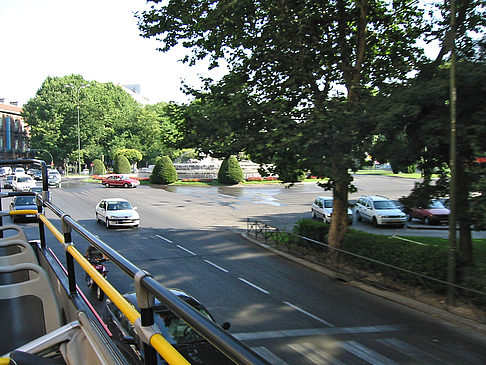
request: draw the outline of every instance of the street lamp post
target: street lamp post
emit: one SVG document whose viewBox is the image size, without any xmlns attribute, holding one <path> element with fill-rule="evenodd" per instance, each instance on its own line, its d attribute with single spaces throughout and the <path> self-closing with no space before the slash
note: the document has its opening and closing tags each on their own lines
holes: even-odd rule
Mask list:
<svg viewBox="0 0 486 365">
<path fill-rule="evenodd" d="M 76 96 L 77 108 L 77 129 L 78 159 L 77 163 L 78 167 L 78 173 L 80 176 L 81 172 L 81 162 L 80 151 L 81 147 L 80 136 L 80 101 L 79 97 L 80 93 L 80 90 L 86 87 L 88 85 L 82 85 L 78 86 L 74 84 L 70 83 L 66 85 L 63 86 L 71 88 L 74 90 Z"/>
</svg>

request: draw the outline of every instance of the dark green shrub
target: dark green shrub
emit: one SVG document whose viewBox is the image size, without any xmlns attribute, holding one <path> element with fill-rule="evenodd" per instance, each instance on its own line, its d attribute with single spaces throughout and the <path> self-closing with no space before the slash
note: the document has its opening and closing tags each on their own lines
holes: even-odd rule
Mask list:
<svg viewBox="0 0 486 365">
<path fill-rule="evenodd" d="M 244 180 L 244 175 L 240 165 L 238 161 L 235 156 L 230 156 L 229 158 L 225 158 L 222 163 L 218 172 L 218 181 L 222 184 L 233 185 L 238 183 Z"/>
<path fill-rule="evenodd" d="M 177 173 L 171 159 L 167 156 L 163 156 L 157 159 L 154 168 L 150 177 L 150 182 L 156 184 L 170 184 L 174 182 L 178 179 Z"/>
<path fill-rule="evenodd" d="M 293 229 L 293 233 L 305 237 L 310 238 L 317 241 L 325 243 L 327 242 L 327 236 L 329 232 L 329 224 L 326 224 L 321 221 L 314 220 L 308 219 L 302 219 L 297 222 Z"/>
<path fill-rule="evenodd" d="M 114 165 L 114 173 L 123 174 L 127 174 L 131 173 L 131 168 L 130 164 L 128 160 L 125 156 L 121 155 L 117 155 L 115 158 Z"/>
<path fill-rule="evenodd" d="M 93 168 L 93 174 L 96 175 L 102 175 L 106 174 L 106 168 L 103 162 L 99 159 L 97 159 L 93 160 L 93 162 L 94 167 Z"/>
</svg>

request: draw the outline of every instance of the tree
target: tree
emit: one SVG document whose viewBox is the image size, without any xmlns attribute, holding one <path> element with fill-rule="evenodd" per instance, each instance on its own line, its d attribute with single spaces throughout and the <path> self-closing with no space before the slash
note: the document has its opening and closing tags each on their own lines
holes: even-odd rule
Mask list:
<svg viewBox="0 0 486 365">
<path fill-rule="evenodd" d="M 424 181 L 416 186 L 413 193 L 408 200 L 413 204 L 426 205 L 431 198 L 449 196 L 449 148 L 450 136 L 449 113 L 449 64 L 439 68 L 427 67 L 413 80 L 407 85 L 392 90 L 389 97 L 382 99 L 380 104 L 376 104 L 375 109 L 378 123 L 377 130 L 382 134 L 376 147 L 390 159 L 401 153 L 403 146 L 407 146 L 409 161 L 419 161 L 418 165 L 424 176 Z M 483 204 L 484 196 L 484 167 L 475 161 L 480 157 L 486 156 L 486 131 L 481 122 L 486 116 L 486 63 L 463 60 L 457 64 L 457 140 L 457 161 L 458 176 L 456 197 L 458 210 L 458 221 L 460 229 L 459 249 L 466 263 L 473 264 L 473 250 L 471 232 L 471 225 L 483 226 L 481 222 L 486 220 L 486 208 Z M 440 173 L 440 179 L 434 183 L 431 178 L 433 173 Z"/>
<path fill-rule="evenodd" d="M 142 160 L 142 156 L 141 152 L 135 149 L 131 149 L 123 148 L 125 149 L 121 149 L 116 152 L 116 155 L 121 155 L 125 156 L 131 165 L 135 164 L 135 166 L 138 161 Z"/>
<path fill-rule="evenodd" d="M 371 122 L 366 116 L 365 97 L 381 88 L 383 84 L 406 77 L 420 55 L 420 51 L 413 45 L 422 32 L 422 13 L 414 1 L 377 2 L 340 0 L 336 1 L 244 1 L 230 2 L 218 1 L 178 2 L 154 2 L 150 10 L 139 13 L 139 27 L 144 37 L 155 37 L 163 42 L 161 50 L 166 51 L 180 42 L 194 52 L 185 60 L 192 63 L 207 56 L 215 67 L 221 58 L 225 59 L 230 72 L 217 84 L 207 80 L 202 106 L 205 118 L 200 120 L 200 127 L 192 133 L 193 137 L 201 136 L 197 147 L 203 146 L 204 138 L 209 139 L 210 144 L 228 152 L 231 146 L 242 149 L 257 161 L 288 169 L 289 163 L 281 155 L 289 155 L 289 148 L 293 153 L 292 161 L 296 170 L 303 168 L 323 172 L 331 180 L 327 186 L 333 190 L 334 202 L 334 213 L 329 235 L 329 244 L 339 246 L 347 229 L 347 198 L 352 178 L 348 172 L 363 156 L 363 142 L 371 135 Z M 345 97 L 334 98 L 337 85 L 341 85 L 346 93 Z M 203 130 L 213 124 L 217 132 L 213 137 Z M 223 111 L 232 111 L 231 115 L 225 119 Z"/>
<path fill-rule="evenodd" d="M 93 161 L 93 174 L 96 175 L 102 175 L 106 174 L 106 168 L 104 163 L 100 159 L 96 159 L 94 160 Z"/>
<path fill-rule="evenodd" d="M 156 184 L 163 184 L 167 185 L 177 181 L 178 178 L 176 170 L 173 164 L 171 159 L 167 156 L 163 156 L 157 159 L 155 166 L 150 177 L 150 182 Z"/>
<path fill-rule="evenodd" d="M 80 140 L 82 159 L 92 160 L 102 155 L 113 155 L 111 150 L 121 144 L 123 148 L 130 136 L 125 133 L 135 121 L 140 106 L 122 89 L 110 83 L 106 84 L 85 80 L 79 75 L 71 75 L 62 77 L 47 77 L 34 97 L 23 106 L 23 115 L 31 128 L 31 148 L 49 150 L 57 163 L 62 162 L 68 157 L 72 161 L 76 161 L 78 154 L 78 135 Z M 79 108 L 79 131 L 77 114 Z"/>
<path fill-rule="evenodd" d="M 235 156 L 231 156 L 225 158 L 222 163 L 218 172 L 218 181 L 223 184 L 232 185 L 237 184 L 244 180 L 244 175 L 238 161 Z"/>
<path fill-rule="evenodd" d="M 131 173 L 131 166 L 127 158 L 123 155 L 117 155 L 115 156 L 114 169 L 114 173 L 123 174 L 127 174 Z"/>
</svg>

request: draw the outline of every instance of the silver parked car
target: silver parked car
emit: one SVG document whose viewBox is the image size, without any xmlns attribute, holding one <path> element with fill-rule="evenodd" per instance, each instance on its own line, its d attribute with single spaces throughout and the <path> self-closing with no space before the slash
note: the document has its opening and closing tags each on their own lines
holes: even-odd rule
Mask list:
<svg viewBox="0 0 486 365">
<path fill-rule="evenodd" d="M 326 223 L 331 223 L 332 214 L 333 208 L 333 197 L 318 196 L 314 201 L 311 207 L 312 217 L 313 219 L 320 218 Z M 352 224 L 353 220 L 353 214 L 352 210 L 348 208 L 347 211 L 347 216 L 348 224 Z"/>
<path fill-rule="evenodd" d="M 406 214 L 396 206 L 396 204 L 388 198 L 379 196 L 361 196 L 355 206 L 355 213 L 358 221 L 365 220 L 371 222 L 376 227 L 383 225 L 393 225 L 404 226 L 406 222 Z"/>
</svg>

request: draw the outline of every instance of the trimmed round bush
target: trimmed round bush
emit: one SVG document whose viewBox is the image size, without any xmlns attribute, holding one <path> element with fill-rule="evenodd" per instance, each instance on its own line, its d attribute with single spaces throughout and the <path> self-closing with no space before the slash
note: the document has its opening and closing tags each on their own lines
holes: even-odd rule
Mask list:
<svg viewBox="0 0 486 365">
<path fill-rule="evenodd" d="M 178 177 L 177 172 L 175 168 L 171 159 L 167 156 L 163 156 L 157 159 L 155 166 L 150 177 L 150 182 L 156 184 L 163 184 L 167 185 L 177 181 Z"/>
<path fill-rule="evenodd" d="M 93 162 L 94 167 L 93 168 L 93 174 L 96 175 L 102 175 L 106 174 L 106 168 L 103 162 L 99 159 L 97 159 L 93 160 Z"/>
<path fill-rule="evenodd" d="M 114 166 L 114 173 L 123 174 L 127 174 L 131 173 L 131 167 L 129 162 L 127 158 L 123 155 L 118 155 L 115 157 Z"/>
<path fill-rule="evenodd" d="M 235 156 L 230 156 L 229 158 L 225 158 L 222 163 L 218 172 L 218 181 L 222 184 L 233 185 L 238 183 L 244 180 L 244 175 L 240 165 L 238 161 Z"/>
</svg>

